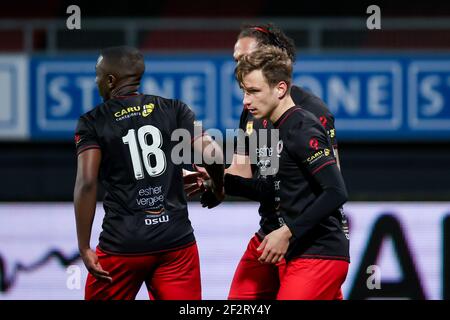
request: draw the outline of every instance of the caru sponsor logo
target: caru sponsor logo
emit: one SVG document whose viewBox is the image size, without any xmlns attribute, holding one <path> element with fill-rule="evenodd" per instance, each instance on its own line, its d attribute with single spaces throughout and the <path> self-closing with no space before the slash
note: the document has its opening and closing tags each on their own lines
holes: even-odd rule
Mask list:
<svg viewBox="0 0 450 320">
<path fill-rule="evenodd" d="M 324 152 L 325 151 L 321 150 L 315 153 L 311 156 L 307 158 L 307 162 L 310 163 L 314 162 L 314 161 L 319 159 L 324 156 Z M 328 150 L 328 154 L 329 154 L 329 150 L 327 149 Z"/>
<path fill-rule="evenodd" d="M 141 108 L 141 106 L 132 106 L 125 108 L 113 114 L 117 118 L 127 115 L 140 112 Z"/>
<path fill-rule="evenodd" d="M 129 118 L 135 116 L 139 116 L 146 117 L 150 115 L 153 111 L 155 107 L 156 106 L 152 103 L 141 106 L 132 106 L 121 109 L 121 110 L 114 113 L 114 116 L 116 119 L 118 121 Z"/>
</svg>

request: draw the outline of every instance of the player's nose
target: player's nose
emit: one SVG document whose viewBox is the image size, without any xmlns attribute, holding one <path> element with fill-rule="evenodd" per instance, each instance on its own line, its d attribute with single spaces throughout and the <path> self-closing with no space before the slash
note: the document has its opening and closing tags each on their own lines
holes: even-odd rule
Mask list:
<svg viewBox="0 0 450 320">
<path fill-rule="evenodd" d="M 251 104 L 251 100 L 248 94 L 244 94 L 243 101 L 244 106 L 249 106 Z"/>
</svg>

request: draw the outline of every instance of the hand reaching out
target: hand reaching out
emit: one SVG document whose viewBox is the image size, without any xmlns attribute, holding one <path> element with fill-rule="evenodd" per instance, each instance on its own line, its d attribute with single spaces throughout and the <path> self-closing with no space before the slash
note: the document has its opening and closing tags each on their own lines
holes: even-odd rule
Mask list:
<svg viewBox="0 0 450 320">
<path fill-rule="evenodd" d="M 200 167 L 194 165 L 195 172 L 188 171 L 183 177 L 184 183 L 184 189 L 188 197 L 191 197 L 206 190 L 208 181 L 211 179 L 208 174 L 204 168 Z"/>
</svg>

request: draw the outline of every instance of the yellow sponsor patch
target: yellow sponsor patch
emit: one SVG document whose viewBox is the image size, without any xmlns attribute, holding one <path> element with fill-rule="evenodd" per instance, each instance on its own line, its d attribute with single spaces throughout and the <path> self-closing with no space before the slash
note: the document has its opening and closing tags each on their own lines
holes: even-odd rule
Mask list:
<svg viewBox="0 0 450 320">
<path fill-rule="evenodd" d="M 331 129 L 330 131 L 329 129 L 329 134 L 330 138 L 334 138 L 335 136 L 335 129 Z"/>
<path fill-rule="evenodd" d="M 143 106 L 142 116 L 145 117 L 146 117 L 151 114 L 155 107 L 155 105 L 151 103 L 149 104 L 147 104 Z"/>
<path fill-rule="evenodd" d="M 246 132 L 249 136 L 253 131 L 253 121 L 248 121 L 246 127 Z"/>
</svg>

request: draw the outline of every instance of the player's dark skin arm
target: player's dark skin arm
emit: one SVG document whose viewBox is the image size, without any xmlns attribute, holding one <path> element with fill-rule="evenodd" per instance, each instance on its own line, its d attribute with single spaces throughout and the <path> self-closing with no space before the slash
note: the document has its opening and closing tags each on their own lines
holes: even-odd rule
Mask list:
<svg viewBox="0 0 450 320">
<path fill-rule="evenodd" d="M 212 183 L 211 189 L 217 201 L 215 205 L 223 201 L 224 197 L 224 157 L 223 152 L 219 145 L 210 137 L 208 135 L 204 135 L 200 138 L 198 138 L 194 141 L 193 146 L 194 152 L 202 154 L 202 164 L 211 179 Z"/>
<path fill-rule="evenodd" d="M 203 167 L 195 166 L 195 171 L 190 171 L 184 170 L 184 178 L 185 190 L 188 197 L 190 197 L 198 193 L 205 191 L 203 183 L 211 178 Z M 228 193 L 226 185 L 227 181 L 226 177 L 229 175 L 242 177 L 247 178 L 251 178 L 252 174 L 249 157 L 245 155 L 241 155 L 234 153 L 231 165 L 225 169 L 225 194 L 232 195 Z"/>
<path fill-rule="evenodd" d="M 101 153 L 99 149 L 91 149 L 85 151 L 78 155 L 77 166 L 77 173 L 74 191 L 74 199 L 76 222 L 77 234 L 79 251 L 82 259 L 88 271 L 97 279 L 112 282 L 112 279 L 107 271 L 103 270 L 99 262 L 96 254 L 90 247 L 90 241 L 92 226 L 95 214 L 97 189 L 97 181 L 101 158 Z"/>
<path fill-rule="evenodd" d="M 288 248 L 290 242 L 301 241 L 303 237 L 324 219 L 334 212 L 347 201 L 348 196 L 342 176 L 336 164 L 332 164 L 322 169 L 314 175 L 315 180 L 319 183 L 323 191 L 307 209 L 300 215 L 296 217 L 291 217 L 283 215 L 286 225 L 272 232 L 265 237 L 258 250 L 264 250 L 259 259 L 261 262 L 270 263 L 276 263 L 282 259 Z"/>
</svg>

